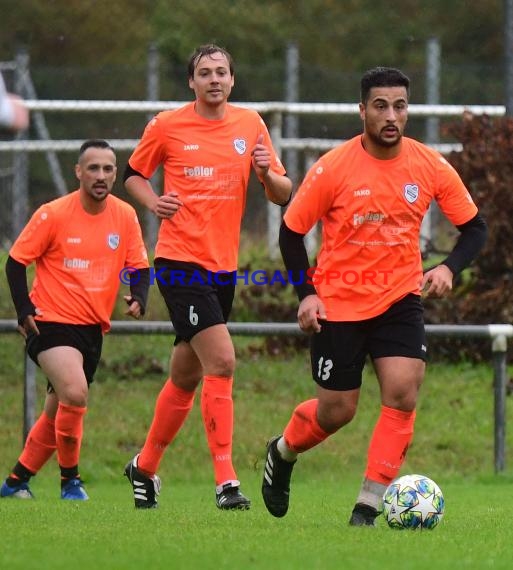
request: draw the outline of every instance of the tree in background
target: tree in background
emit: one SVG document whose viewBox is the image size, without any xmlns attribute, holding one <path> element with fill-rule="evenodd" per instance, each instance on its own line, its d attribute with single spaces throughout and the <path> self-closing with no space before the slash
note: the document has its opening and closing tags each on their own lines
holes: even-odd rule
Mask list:
<svg viewBox="0 0 513 570">
<path fill-rule="evenodd" d="M 100 0 L 3 0 L 0 27 L 0 59 L 9 60 L 20 44 L 28 48 L 33 66 L 74 66 L 92 70 L 108 66 L 126 66 L 126 72 L 137 83 L 137 68 L 131 70 L 130 66 L 144 65 L 149 43 L 154 42 L 160 47 L 163 59 L 171 66 L 181 65 L 197 44 L 215 42 L 229 48 L 235 55 L 241 75 L 240 95 L 246 100 L 283 99 L 282 75 L 285 45 L 291 41 L 297 42 L 301 53 L 303 100 L 356 101 L 357 91 L 342 73 L 357 73 L 379 64 L 400 67 L 411 73 L 424 72 L 426 39 L 434 34 L 441 39 L 443 59 L 442 99 L 444 103 L 498 103 L 502 101 L 501 66 L 503 51 L 503 1 L 451 2 L 444 0 L 397 0 L 393 3 L 376 0 L 353 0 L 347 3 L 336 0 L 217 0 L 214 5 L 210 0 L 111 0 L 107 3 Z M 413 102 L 422 102 L 424 88 L 420 83 L 413 92 Z M 99 81 L 95 84 L 100 99 L 107 82 Z M 140 97 L 144 97 L 144 82 L 139 82 Z M 119 99 L 124 98 L 125 83 L 122 83 Z M 167 87 L 172 91 L 173 81 Z"/>
<path fill-rule="evenodd" d="M 153 36 L 151 21 L 152 8 L 155 3 L 150 0 L 111 0 L 107 2 L 99 0 L 2 0 L 2 14 L 0 26 L 0 59 L 11 59 L 18 45 L 28 48 L 33 64 L 91 66 L 98 66 L 118 64 L 133 64 L 145 57 L 148 44 Z"/>
<path fill-rule="evenodd" d="M 266 2 L 235 0 L 217 0 L 215 10 L 209 0 L 179 0 L 172 3 L 172 10 L 168 0 L 157 0 L 153 17 L 154 26 L 162 52 L 173 61 L 183 61 L 196 44 L 210 42 L 226 45 L 235 55 L 240 69 L 245 63 L 251 71 L 244 74 L 249 100 L 275 99 L 283 97 L 280 75 L 275 83 L 257 81 L 261 67 L 277 65 L 282 70 L 285 45 L 292 40 L 299 45 L 302 67 L 308 70 L 301 83 L 308 97 L 301 96 L 301 100 L 355 101 L 358 95 L 357 83 L 346 85 L 340 72 L 359 72 L 377 65 L 396 66 L 412 72 L 424 73 L 426 40 L 433 35 L 439 37 L 443 51 L 443 86 L 454 99 L 442 95 L 445 103 L 475 103 L 479 100 L 469 88 L 479 91 L 482 104 L 502 101 L 502 85 L 495 90 L 489 82 L 483 82 L 482 72 L 476 70 L 477 65 L 497 66 L 497 62 L 502 60 L 502 28 L 503 8 L 501 0 L 490 0 L 474 3 L 408 0 L 398 0 L 394 3 L 372 0 L 353 0 L 349 2 L 334 0 L 278 0 Z M 415 85 L 412 102 L 423 102 L 424 90 L 423 83 Z M 315 70 L 320 68 L 327 70 L 320 82 Z M 459 73 L 455 66 L 463 67 Z"/>
</svg>

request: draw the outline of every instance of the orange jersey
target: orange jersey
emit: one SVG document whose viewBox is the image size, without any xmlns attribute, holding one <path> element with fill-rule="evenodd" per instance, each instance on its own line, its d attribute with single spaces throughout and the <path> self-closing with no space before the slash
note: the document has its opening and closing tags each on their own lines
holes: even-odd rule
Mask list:
<svg viewBox="0 0 513 570">
<path fill-rule="evenodd" d="M 177 110 L 161 112 L 149 122 L 137 147 L 129 160 L 129 166 L 149 179 L 159 164 L 164 166 L 164 193 L 177 192 L 183 205 L 172 218 L 161 222 L 155 256 L 175 260 L 194 262 L 211 271 L 234 271 L 237 267 L 241 220 L 244 212 L 247 190 L 252 162 L 251 151 L 260 135 L 264 136 L 264 142 L 271 151 L 271 170 L 281 175 L 286 173 L 273 147 L 268 131 L 261 117 L 254 111 L 227 104 L 225 116 L 222 120 L 207 120 L 196 114 L 193 102 Z"/>
<path fill-rule="evenodd" d="M 398 157 L 388 160 L 379 160 L 368 154 L 362 146 L 361 136 L 357 136 L 322 156 L 310 169 L 286 213 L 284 219 L 288 227 L 297 233 L 306 234 L 318 220 L 322 220 L 322 243 L 318 254 L 317 269 L 311 279 L 326 308 L 329 321 L 356 321 L 371 318 L 384 312 L 394 303 L 410 293 L 419 294 L 422 271 L 419 239 L 421 223 L 433 198 L 447 217 L 455 226 L 467 222 L 477 214 L 477 208 L 456 171 L 439 153 L 412 139 L 403 136 L 401 151 Z"/>
<path fill-rule="evenodd" d="M 43 205 L 36 211 L 11 248 L 10 255 L 17 261 L 27 266 L 35 261 L 36 271 L 30 296 L 32 303 L 43 313 L 37 316 L 37 320 L 73 324 L 101 324 L 104 333 L 110 328 L 110 321 L 120 284 L 120 272 L 125 266 L 140 269 L 148 267 L 148 260 L 135 210 L 127 203 L 111 195 L 106 198 L 107 208 L 99 214 L 93 216 L 84 211 L 80 201 L 79 191 L 76 191 Z"/>
</svg>

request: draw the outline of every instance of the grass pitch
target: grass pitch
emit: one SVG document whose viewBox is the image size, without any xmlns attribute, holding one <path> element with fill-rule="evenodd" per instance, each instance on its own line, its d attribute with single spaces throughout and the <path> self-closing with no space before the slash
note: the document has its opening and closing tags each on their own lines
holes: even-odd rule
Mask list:
<svg viewBox="0 0 513 570">
<path fill-rule="evenodd" d="M 183 569 L 367 569 L 392 570 L 512 568 L 513 542 L 510 521 L 513 504 L 512 436 L 507 429 L 506 471 L 496 475 L 493 470 L 493 402 L 492 371 L 490 365 L 430 365 L 419 403 L 415 437 L 402 473 L 421 472 L 433 478 L 441 487 L 446 500 L 445 518 L 433 531 L 410 532 L 389 530 L 382 518 L 375 529 L 349 527 L 347 522 L 358 490 L 370 434 L 379 409 L 376 382 L 370 370 L 366 373 L 358 412 L 354 422 L 300 458 L 293 474 L 290 512 L 281 520 L 267 514 L 259 493 L 267 437 L 280 432 L 297 403 L 314 395 L 307 355 L 264 357 L 255 348 L 259 340 L 236 341 L 239 359 L 234 392 L 236 418 L 234 456 L 243 491 L 254 501 L 248 512 L 222 512 L 215 507 L 213 475 L 197 402 L 177 439 L 166 452 L 159 471 L 163 481 L 158 510 L 135 511 L 130 486 L 122 474 L 125 463 L 139 450 L 151 420 L 154 402 L 163 382 L 170 339 L 162 337 L 106 337 L 103 361 L 91 390 L 82 451 L 81 469 L 91 501 L 80 503 L 59 500 L 58 467 L 53 459 L 31 483 L 36 501 L 0 500 L 0 569 L 124 569 L 128 568 Z M 0 345 L 0 355 L 3 365 L 0 375 L 0 477 L 5 477 L 21 450 L 22 412 L 22 360 L 21 339 L 5 334 Z M 39 408 L 43 398 L 44 378 L 38 378 Z M 512 400 L 508 399 L 508 418 L 511 414 Z"/>
<path fill-rule="evenodd" d="M 14 569 L 119 569 L 134 568 L 213 569 L 333 569 L 338 568 L 379 570 L 406 569 L 481 569 L 485 568 L 510 569 L 513 556 L 513 546 L 509 521 L 513 506 L 510 481 L 444 481 L 447 508 L 445 517 L 437 528 L 431 531 L 397 531 L 388 528 L 381 517 L 376 529 L 348 527 L 347 520 L 358 480 L 341 476 L 340 482 L 302 479 L 293 484 L 290 513 L 283 519 L 275 519 L 268 514 L 259 497 L 260 480 L 256 473 L 244 473 L 245 490 L 254 500 L 252 510 L 243 512 L 223 512 L 215 508 L 210 486 L 183 482 L 165 481 L 158 510 L 136 511 L 131 502 L 129 484 L 124 481 L 103 481 L 87 486 L 92 498 L 87 504 L 59 501 L 55 481 L 43 476 L 33 487 L 38 496 L 34 501 L 3 500 L 0 506 L 4 540 L 0 555 L 0 567 Z"/>
</svg>

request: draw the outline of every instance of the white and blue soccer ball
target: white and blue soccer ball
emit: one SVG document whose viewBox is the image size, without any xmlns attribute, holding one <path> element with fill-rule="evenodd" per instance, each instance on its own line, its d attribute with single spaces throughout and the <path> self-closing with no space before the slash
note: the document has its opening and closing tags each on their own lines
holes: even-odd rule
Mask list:
<svg viewBox="0 0 513 570">
<path fill-rule="evenodd" d="M 388 525 L 393 529 L 430 530 L 435 528 L 443 518 L 445 505 L 444 496 L 439 486 L 431 479 L 423 475 L 415 474 L 400 476 L 390 484 L 383 495 L 383 515 Z"/>
</svg>

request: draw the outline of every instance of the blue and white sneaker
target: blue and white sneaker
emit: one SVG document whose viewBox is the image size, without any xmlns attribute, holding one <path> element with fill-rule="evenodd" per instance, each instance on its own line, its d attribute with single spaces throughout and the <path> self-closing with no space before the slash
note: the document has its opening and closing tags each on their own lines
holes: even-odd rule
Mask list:
<svg viewBox="0 0 513 570">
<path fill-rule="evenodd" d="M 86 492 L 83 486 L 83 482 L 78 478 L 74 478 L 69 480 L 61 489 L 61 499 L 70 500 L 77 500 L 84 501 L 90 499 Z"/>
<path fill-rule="evenodd" d="M 28 483 L 24 482 L 14 487 L 11 487 L 7 485 L 6 481 L 4 481 L 0 489 L 0 498 L 6 498 L 29 499 L 33 499 L 34 496 L 29 487 Z"/>
</svg>

